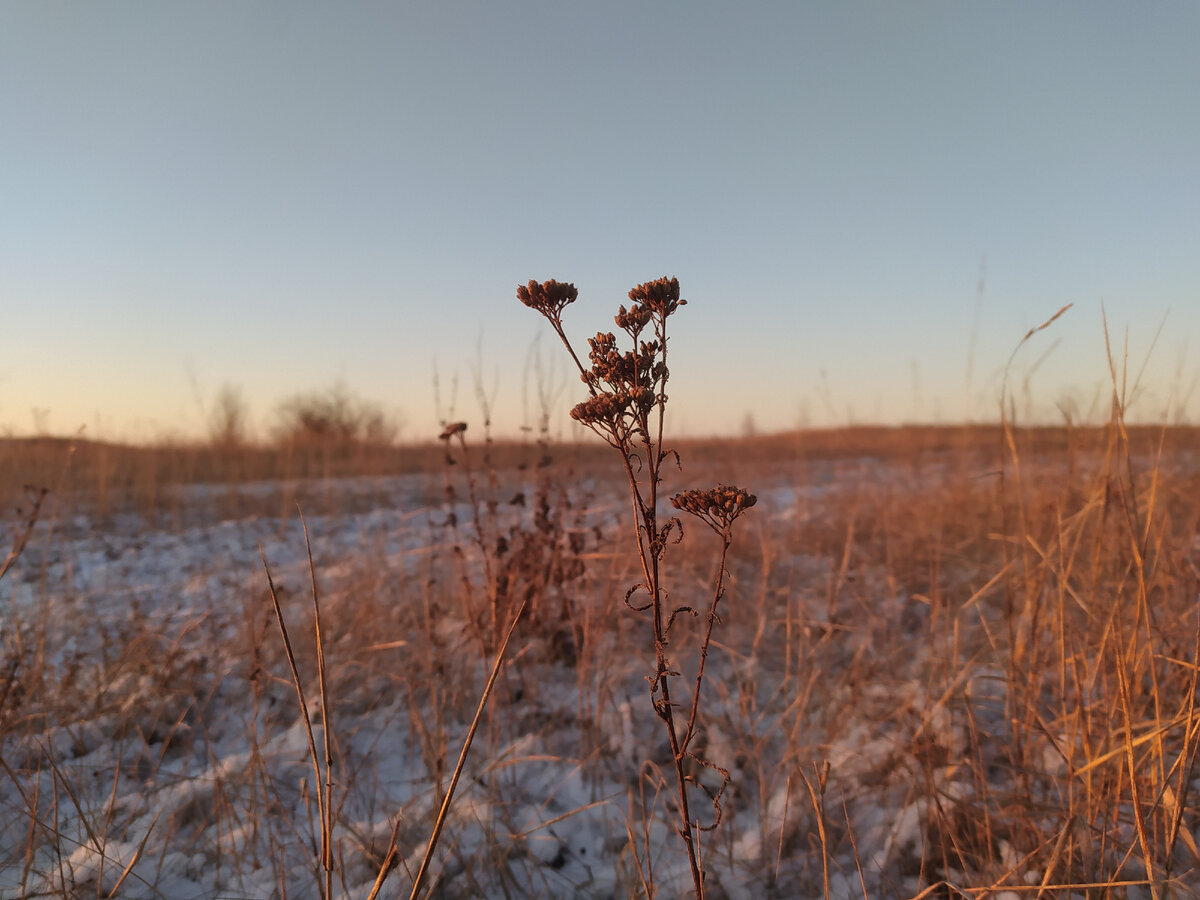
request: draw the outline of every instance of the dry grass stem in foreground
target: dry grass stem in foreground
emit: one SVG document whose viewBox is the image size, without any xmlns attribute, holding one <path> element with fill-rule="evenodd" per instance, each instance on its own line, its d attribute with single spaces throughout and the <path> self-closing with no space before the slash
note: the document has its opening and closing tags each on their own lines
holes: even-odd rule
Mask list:
<svg viewBox="0 0 1200 900">
<path fill-rule="evenodd" d="M 18 529 L 13 538 L 10 550 L 0 566 L 0 579 L 6 574 L 21 554 L 27 545 L 38 520 L 42 505 L 48 492 L 45 488 L 39 490 L 27 485 L 26 489 L 30 497 L 30 507 L 27 512 L 21 509 L 17 509 L 18 516 L 23 518 L 23 525 Z"/>
<path fill-rule="evenodd" d="M 707 613 L 686 723 L 681 729 L 671 691 L 671 680 L 681 674 L 669 652 L 672 627 L 680 615 L 698 615 L 688 606 L 669 607 L 663 583 L 662 563 L 669 543 L 682 540 L 683 524 L 676 516 L 660 523 L 658 505 L 663 463 L 679 454 L 664 447 L 664 421 L 667 402 L 667 319 L 685 304 L 676 278 L 663 278 L 636 286 L 629 293 L 631 307 L 620 306 L 614 323 L 632 342 L 632 350 L 621 350 L 613 332 L 602 332 L 589 339 L 588 366 L 584 366 L 563 329 L 561 312 L 578 297 L 574 285 L 551 280 L 517 287 L 518 299 L 547 318 L 577 367 L 590 396 L 571 410 L 571 417 L 593 431 L 618 453 L 630 488 L 634 526 L 643 579 L 627 591 L 624 603 L 637 613 L 650 612 L 655 658 L 655 670 L 649 677 L 652 706 L 666 729 L 677 786 L 679 830 L 685 844 L 696 897 L 703 898 L 705 889 L 699 837 L 702 831 L 715 829 L 722 817 L 721 797 L 730 779 L 729 771 L 692 751 L 705 667 L 713 626 L 720 621 L 716 611 L 724 592 L 725 565 L 736 517 L 756 503 L 755 495 L 724 484 L 713 490 L 690 490 L 673 497 L 673 506 L 706 522 L 723 540 L 713 595 Z M 710 798 L 715 813 L 710 824 L 702 824 L 691 812 L 690 790 L 702 789 Z M 721 784 L 713 791 L 689 771 L 690 763 L 719 774 Z M 639 605 L 631 599 L 643 592 L 647 598 Z"/>
<path fill-rule="evenodd" d="M 259 550 L 277 623 L 279 627 L 304 724 L 318 801 L 320 840 L 320 865 L 323 875 L 321 900 L 332 900 L 333 861 L 332 844 L 333 816 L 332 796 L 333 776 L 332 769 L 333 763 L 330 741 L 329 713 L 324 646 L 321 630 L 319 594 L 307 525 L 301 512 L 311 582 L 314 613 L 314 633 L 321 700 L 321 714 L 324 749 L 325 779 L 322 784 L 320 764 L 309 712 L 294 653 L 279 600 L 279 596 L 261 544 Z"/>
</svg>

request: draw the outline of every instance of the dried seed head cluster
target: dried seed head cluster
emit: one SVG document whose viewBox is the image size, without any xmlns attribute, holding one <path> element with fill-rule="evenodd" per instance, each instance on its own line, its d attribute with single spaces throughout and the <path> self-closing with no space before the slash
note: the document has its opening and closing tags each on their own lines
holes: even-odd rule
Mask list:
<svg viewBox="0 0 1200 900">
<path fill-rule="evenodd" d="M 617 326 L 636 340 L 643 329 L 657 318 L 660 323 L 688 301 L 679 297 L 680 291 L 678 279 L 665 277 L 639 285 L 629 291 L 629 299 L 634 302 L 628 310 L 622 304 L 615 319 Z"/>
<path fill-rule="evenodd" d="M 572 409 L 571 416 L 594 431 L 615 447 L 626 446 L 632 438 L 645 439 L 650 430 L 649 420 L 653 410 L 666 404 L 665 385 L 670 375 L 665 362 L 666 338 L 666 318 L 687 302 L 681 299 L 678 279 L 665 277 L 636 286 L 629 293 L 632 307 L 621 306 L 615 320 L 616 325 L 633 339 L 634 349 L 625 351 L 619 350 L 615 334 L 601 332 L 589 340 L 588 367 L 579 362 L 581 378 L 592 396 Z M 539 283 L 532 281 L 517 290 L 518 298 L 526 305 L 542 313 L 556 328 L 565 342 L 560 321 L 561 310 L 578 296 L 573 285 L 550 281 Z M 649 327 L 655 332 L 652 340 L 641 340 L 640 336 Z"/>
<path fill-rule="evenodd" d="M 680 298 L 680 286 L 677 278 L 663 278 L 645 283 L 631 289 L 628 296 L 631 301 L 648 309 L 653 313 L 664 317 L 674 313 L 679 306 L 686 305 L 687 301 Z"/>
<path fill-rule="evenodd" d="M 527 306 L 536 310 L 553 321 L 557 321 L 566 305 L 576 300 L 578 292 L 573 283 L 561 283 L 553 279 L 540 283 L 530 280 L 527 285 L 517 287 L 517 298 Z"/>
<path fill-rule="evenodd" d="M 620 306 L 615 322 L 618 327 L 635 337 L 639 334 L 650 321 L 653 313 L 648 307 L 635 305 L 628 311 L 624 305 Z"/>
<path fill-rule="evenodd" d="M 598 426 L 609 432 L 615 431 L 620 416 L 629 405 L 629 398 L 605 394 L 598 394 L 576 405 L 570 412 L 570 416 L 581 423 L 594 428 Z"/>
<path fill-rule="evenodd" d="M 722 484 L 713 489 L 693 489 L 676 494 L 671 500 L 672 506 L 679 510 L 693 515 L 703 520 L 718 533 L 727 534 L 733 523 L 743 512 L 758 503 L 756 495 L 738 487 Z"/>
<path fill-rule="evenodd" d="M 439 436 L 439 440 L 443 440 L 448 441 L 449 439 L 466 431 L 467 427 L 467 422 L 455 422 L 446 425 Z"/>
</svg>

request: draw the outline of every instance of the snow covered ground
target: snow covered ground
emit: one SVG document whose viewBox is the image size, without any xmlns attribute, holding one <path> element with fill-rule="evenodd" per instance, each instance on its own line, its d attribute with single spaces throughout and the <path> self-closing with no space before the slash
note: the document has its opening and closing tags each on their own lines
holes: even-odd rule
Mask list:
<svg viewBox="0 0 1200 900">
<path fill-rule="evenodd" d="M 0 706 L 0 897 L 98 896 L 198 898 L 316 898 L 319 893 L 317 780 L 266 588 L 260 548 L 280 589 L 320 746 L 322 739 L 304 534 L 278 483 L 180 490 L 179 513 L 165 521 L 129 510 L 97 520 L 79 511 L 44 518 L 16 569 L 0 585 L 10 690 Z M 888 585 L 888 572 L 803 543 L 804 528 L 829 505 L 890 484 L 940 478 L 939 470 L 904 471 L 866 460 L 757 472 L 759 505 L 745 517 L 722 629 L 718 629 L 705 684 L 703 755 L 732 772 L 719 826 L 702 843 L 712 897 L 821 897 L 880 896 L 913 895 L 931 879 L 926 833 L 932 796 L 963 797 L 980 788 L 958 760 L 972 744 L 969 729 L 1003 731 L 1004 675 L 986 660 L 953 668 L 954 689 L 974 697 L 974 722 L 954 714 L 935 672 L 965 657 L 966 649 L 927 640 L 929 606 Z M 435 859 L 433 897 L 626 897 L 644 893 L 646 880 L 659 897 L 685 896 L 690 887 L 685 855 L 670 818 L 663 735 L 645 688 L 652 657 L 644 623 L 620 601 L 635 579 L 623 524 L 625 498 L 607 482 L 573 480 L 563 527 L 581 536 L 577 552 L 587 570 L 549 588 L 539 618 L 523 622 L 471 755 Z M 479 639 L 487 575 L 463 484 L 447 500 L 441 475 L 325 482 L 308 518 L 331 673 L 335 896 L 367 897 L 395 832 L 399 858 L 379 896 L 406 896 L 490 663 Z M 679 552 L 678 594 L 704 596 L 713 548 L 694 527 Z M 530 476 L 511 472 L 488 496 L 536 493 Z M 278 513 L 225 516 L 232 491 Z M 497 510 L 501 531 L 533 514 L 515 501 Z M 1019 870 L 1021 857 L 998 835 L 996 856 Z"/>
</svg>

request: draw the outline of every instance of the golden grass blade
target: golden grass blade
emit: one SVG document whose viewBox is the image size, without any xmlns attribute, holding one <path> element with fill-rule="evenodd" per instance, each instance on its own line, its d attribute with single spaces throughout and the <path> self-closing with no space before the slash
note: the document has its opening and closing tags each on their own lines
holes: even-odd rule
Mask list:
<svg viewBox="0 0 1200 900">
<path fill-rule="evenodd" d="M 495 659 L 472 721 L 465 738 L 449 785 L 411 890 L 410 900 L 414 900 L 419 894 L 443 828 L 472 743 L 503 662 L 507 648 L 528 602 L 526 595 L 519 605 L 496 653 Z"/>
<path fill-rule="evenodd" d="M 326 664 L 322 634 L 318 585 L 309 531 L 302 509 L 297 502 L 297 511 L 300 517 L 304 536 L 314 612 L 314 633 L 318 671 L 325 771 L 324 788 L 318 780 L 316 787 L 319 793 L 323 792 L 323 800 L 318 804 L 321 812 L 322 865 L 325 875 L 325 899 L 332 898 L 332 878 L 333 872 L 332 843 L 333 821 L 332 788 L 333 784 L 332 773 L 331 730 L 329 724 L 329 710 L 326 671 Z"/>
<path fill-rule="evenodd" d="M 322 865 L 324 866 L 327 847 L 325 836 L 326 813 L 324 805 L 325 799 L 322 784 L 318 753 L 312 729 L 311 720 L 296 662 L 294 653 L 274 582 L 261 543 L 259 553 L 267 578 L 269 591 L 277 623 L 279 627 L 304 723 L 318 800 L 318 809 L 322 835 Z M 330 900 L 330 895 L 326 894 L 323 900 Z"/>
<path fill-rule="evenodd" d="M 386 855 L 366 900 L 376 900 L 385 881 L 392 868 L 398 852 L 397 837 L 402 819 L 398 816 L 393 825 Z"/>
<path fill-rule="evenodd" d="M 119 889 L 142 856 L 147 842 L 161 814 L 156 814 L 139 844 L 134 854 L 107 895 L 109 899 L 116 897 Z"/>
</svg>

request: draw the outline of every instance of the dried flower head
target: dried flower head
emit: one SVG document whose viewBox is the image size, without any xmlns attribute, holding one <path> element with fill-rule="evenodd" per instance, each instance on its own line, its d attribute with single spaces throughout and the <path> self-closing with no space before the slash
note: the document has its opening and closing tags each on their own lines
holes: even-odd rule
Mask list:
<svg viewBox="0 0 1200 900">
<path fill-rule="evenodd" d="M 458 435 L 466 431 L 467 427 L 467 423 L 463 422 L 455 422 L 446 425 L 439 436 L 439 440 L 444 440 L 448 441 L 451 437 Z"/>
<path fill-rule="evenodd" d="M 625 395 L 606 394 L 594 395 L 571 409 L 570 417 L 604 434 L 616 434 L 620 417 L 631 402 L 631 398 Z"/>
<path fill-rule="evenodd" d="M 617 348 L 616 339 L 612 333 L 598 333 L 595 337 L 588 339 L 589 347 L 590 370 L 584 374 L 584 380 L 593 385 L 608 384 L 613 390 L 622 388 L 635 381 L 638 368 L 632 353 L 627 351 L 623 353 Z"/>
<path fill-rule="evenodd" d="M 620 306 L 615 321 L 616 325 L 636 339 L 639 334 L 652 319 L 652 310 L 645 306 L 634 304 L 628 311 L 624 305 Z"/>
<path fill-rule="evenodd" d="M 664 278 L 642 284 L 629 291 L 629 299 L 639 304 L 653 313 L 664 317 L 672 314 L 679 306 L 686 305 L 687 301 L 680 298 L 680 286 L 677 278 Z"/>
<path fill-rule="evenodd" d="M 734 521 L 745 511 L 757 503 L 757 496 L 745 490 L 734 486 L 721 484 L 712 489 L 692 489 L 677 494 L 671 499 L 672 507 L 696 516 L 704 521 L 718 533 L 727 535 Z"/>
<path fill-rule="evenodd" d="M 566 305 L 576 300 L 578 293 L 573 283 L 561 283 L 553 279 L 540 283 L 530 280 L 527 285 L 517 286 L 517 298 L 527 306 L 536 310 L 552 320 L 557 320 Z"/>
</svg>

